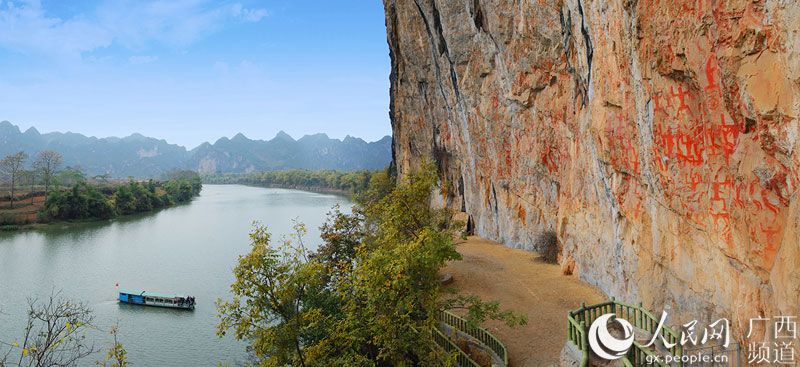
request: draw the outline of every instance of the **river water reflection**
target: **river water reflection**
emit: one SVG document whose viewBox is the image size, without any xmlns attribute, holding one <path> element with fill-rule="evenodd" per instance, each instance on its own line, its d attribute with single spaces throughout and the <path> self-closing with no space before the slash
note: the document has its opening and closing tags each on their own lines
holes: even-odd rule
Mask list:
<svg viewBox="0 0 800 367">
<path fill-rule="evenodd" d="M 269 226 L 274 238 L 291 232 L 292 219 L 296 218 L 307 225 L 306 245 L 314 249 L 320 243 L 318 227 L 323 223 L 330 208 L 337 204 L 348 212 L 351 205 L 346 197 L 291 190 L 230 185 L 205 185 L 199 197 L 189 203 L 150 214 L 129 216 L 110 221 L 79 224 L 19 233 L 0 233 L 0 341 L 13 342 L 22 336 L 28 297 L 44 297 L 57 289 L 70 298 L 86 301 L 95 313 L 97 327 L 106 328 L 121 319 L 119 338 L 128 352 L 130 361 L 139 366 L 213 366 L 221 362 L 230 362 L 234 365 L 244 361 L 244 345 L 229 338 L 220 339 L 215 334 L 218 321 L 214 302 L 219 298 L 229 299 L 229 287 L 233 280 L 232 270 L 239 256 L 249 250 L 249 232 L 255 220 Z M 180 293 L 195 296 L 198 303 L 194 312 L 118 304 L 115 283 L 121 288 L 163 293 Z M 89 366 L 105 354 L 97 354 L 80 363 Z M 97 335 L 100 348 L 107 335 Z"/>
</svg>

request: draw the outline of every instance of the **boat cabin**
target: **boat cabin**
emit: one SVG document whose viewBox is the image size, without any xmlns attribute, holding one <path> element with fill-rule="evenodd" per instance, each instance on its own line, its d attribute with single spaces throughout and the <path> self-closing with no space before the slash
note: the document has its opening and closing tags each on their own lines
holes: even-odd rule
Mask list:
<svg viewBox="0 0 800 367">
<path fill-rule="evenodd" d="M 126 303 L 151 306 L 172 308 L 189 309 L 194 309 L 195 303 L 194 297 L 175 294 L 159 294 L 142 291 L 120 290 L 119 293 L 119 301 Z"/>
</svg>

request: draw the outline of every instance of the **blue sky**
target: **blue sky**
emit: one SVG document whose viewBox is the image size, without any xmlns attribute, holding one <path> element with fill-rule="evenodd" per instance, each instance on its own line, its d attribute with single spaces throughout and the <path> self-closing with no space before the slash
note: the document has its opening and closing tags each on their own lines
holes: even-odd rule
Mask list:
<svg viewBox="0 0 800 367">
<path fill-rule="evenodd" d="M 348 134 L 373 141 L 391 133 L 388 115 L 390 66 L 382 5 L 378 0 L 317 1 L 179 0 L 134 1 L 117 0 L 71 1 L 61 0 L 21 1 L 0 0 L 0 121 L 7 120 L 25 129 L 34 125 L 41 132 L 70 131 L 98 137 L 123 136 L 136 132 L 193 148 L 203 142 L 242 132 L 251 139 L 270 139 L 281 129 L 296 137 L 321 131 L 339 139 Z"/>
</svg>

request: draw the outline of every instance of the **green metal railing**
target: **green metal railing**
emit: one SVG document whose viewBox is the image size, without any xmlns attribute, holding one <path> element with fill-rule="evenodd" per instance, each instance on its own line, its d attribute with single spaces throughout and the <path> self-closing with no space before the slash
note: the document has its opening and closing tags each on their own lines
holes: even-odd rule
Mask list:
<svg viewBox="0 0 800 367">
<path fill-rule="evenodd" d="M 450 353 L 455 352 L 457 365 L 461 367 L 481 367 L 478 363 L 474 361 L 463 351 L 456 345 L 436 327 L 433 327 L 431 332 L 433 339 L 438 346 L 442 348 L 445 352 Z"/>
<path fill-rule="evenodd" d="M 484 328 L 471 326 L 465 319 L 447 311 L 441 311 L 438 316 L 439 321 L 441 321 L 451 326 L 460 331 L 465 333 L 478 340 L 484 345 L 491 349 L 502 361 L 505 366 L 508 366 L 507 350 L 506 346 L 497 338 L 485 329 Z"/>
<path fill-rule="evenodd" d="M 623 358 L 622 362 L 624 367 L 633 367 L 633 365 L 627 358 Z"/>
<path fill-rule="evenodd" d="M 587 367 L 589 360 L 589 352 L 586 326 L 591 324 L 596 318 L 605 314 L 612 313 L 618 318 L 625 319 L 635 327 L 654 334 L 660 320 L 643 308 L 641 303 L 634 305 L 619 301 L 612 297 L 610 301 L 598 304 L 587 306 L 582 302 L 580 309 L 573 311 L 568 311 L 568 339 L 581 351 L 580 367 Z M 648 355 L 651 361 L 657 361 L 657 365 L 668 367 L 647 348 L 634 341 L 633 346 L 622 360 L 626 366 L 642 366 L 647 365 Z M 683 348 L 680 344 L 678 334 L 664 324 L 659 333 L 665 342 L 676 345 L 668 349 L 671 355 L 678 356 L 683 354 Z"/>
<path fill-rule="evenodd" d="M 502 360 L 504 366 L 508 366 L 507 349 L 505 345 L 489 332 L 483 328 L 479 327 L 471 326 L 465 319 L 447 311 L 441 311 L 437 316 L 438 321 L 448 325 L 456 331 L 462 332 L 476 339 L 489 348 Z M 439 347 L 450 353 L 455 351 L 457 364 L 461 367 L 481 367 L 478 363 L 471 359 L 471 357 L 463 351 L 448 337 L 441 332 L 438 328 L 434 327 L 431 333 L 433 339 Z"/>
<path fill-rule="evenodd" d="M 580 367 L 587 367 L 589 359 L 589 351 L 588 341 L 586 335 L 585 321 L 578 322 L 575 318 L 572 311 L 568 311 L 568 340 L 572 342 L 577 347 L 581 353 Z M 583 309 L 583 302 L 582 307 Z"/>
</svg>

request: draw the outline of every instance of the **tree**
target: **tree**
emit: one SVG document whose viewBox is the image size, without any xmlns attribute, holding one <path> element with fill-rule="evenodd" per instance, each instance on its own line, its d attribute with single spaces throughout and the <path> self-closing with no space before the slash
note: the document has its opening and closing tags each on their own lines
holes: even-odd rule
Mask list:
<svg viewBox="0 0 800 367">
<path fill-rule="evenodd" d="M 11 184 L 11 189 L 10 206 L 13 208 L 15 185 L 28 157 L 29 156 L 22 151 L 6 157 L 0 162 L 0 172 L 1 170 L 5 176 L 10 176 Z"/>
<path fill-rule="evenodd" d="M 113 325 L 109 333 L 113 336 L 113 341 L 107 351 L 106 361 L 96 361 L 97 366 L 98 365 L 113 367 L 123 367 L 130 366 L 132 363 L 128 361 L 127 352 L 119 341 L 118 336 L 119 330 L 118 323 L 117 325 Z"/>
<path fill-rule="evenodd" d="M 87 216 L 88 218 L 107 219 L 111 218 L 116 214 L 114 208 L 105 196 L 96 188 L 86 183 L 82 183 L 86 191 L 88 211 Z"/>
<path fill-rule="evenodd" d="M 328 219 L 320 228 L 321 234 L 320 236 L 324 242 L 311 257 L 328 267 L 329 273 L 334 276 L 340 276 L 352 268 L 354 260 L 356 259 L 357 251 L 366 235 L 363 225 L 363 213 L 357 210 L 352 214 L 348 214 L 342 213 L 338 205 L 333 207 L 331 211 L 327 213 Z"/>
<path fill-rule="evenodd" d="M 0 366 L 12 363 L 10 359 L 17 359 L 13 363 L 18 366 L 40 366 L 55 367 L 76 365 L 78 361 L 96 351 L 92 345 L 88 345 L 85 335 L 87 331 L 94 328 L 92 324 L 94 317 L 86 304 L 72 301 L 61 297 L 58 293 L 53 293 L 43 302 L 33 299 L 29 299 L 28 321 L 20 342 L 4 343 L 0 344 L 9 348 L 4 355 L 0 356 Z"/>
<path fill-rule="evenodd" d="M 376 194 L 388 188 L 384 179 L 375 180 L 374 195 L 366 204 L 357 204 L 352 216 L 334 209 L 322 231 L 324 243 L 316 253 L 309 253 L 301 246 L 292 246 L 291 240 L 277 246 L 271 243 L 269 234 L 264 227 L 257 226 L 251 234 L 252 252 L 241 257 L 235 271 L 236 281 L 232 286 L 233 300 L 216 302 L 221 320 L 217 330 L 220 337 L 233 328 L 237 339 L 251 341 L 250 347 L 261 366 L 362 366 L 379 367 L 400 366 L 417 367 L 450 365 L 451 356 L 440 353 L 428 331 L 436 325 L 439 311 L 456 308 L 468 309 L 470 323 L 478 324 L 487 318 L 503 320 L 510 325 L 523 324 L 526 318 L 511 311 L 501 311 L 496 302 L 484 302 L 475 296 L 454 295 L 442 287 L 439 271 L 448 261 L 461 259 L 453 244 L 455 229 L 451 212 L 432 208 L 430 198 L 438 179 L 432 165 L 409 174 L 383 197 Z M 302 238 L 303 228 L 298 228 L 295 238 Z"/>
<path fill-rule="evenodd" d="M 394 188 L 395 184 L 395 180 L 389 176 L 388 168 L 384 169 L 384 170 L 376 172 L 370 177 L 369 182 L 365 190 L 355 195 L 355 199 L 361 206 L 365 207 L 371 205 L 377 204 L 377 202 L 388 195 Z"/>
<path fill-rule="evenodd" d="M 86 175 L 83 168 L 79 166 L 71 167 L 73 166 L 67 166 L 63 171 L 58 174 L 58 179 L 59 183 L 64 185 L 68 187 L 86 181 Z"/>
<path fill-rule="evenodd" d="M 42 176 L 42 179 L 45 185 L 45 197 L 47 197 L 49 192 L 49 188 L 59 168 L 62 163 L 62 159 L 61 155 L 53 151 L 43 151 L 38 154 L 36 159 L 33 164 L 34 168 L 40 172 Z"/>
<path fill-rule="evenodd" d="M 92 177 L 95 180 L 101 181 L 103 183 L 108 183 L 108 179 L 112 177 L 111 176 L 109 173 L 103 173 L 105 174 L 96 175 Z"/>
<path fill-rule="evenodd" d="M 123 215 L 128 214 L 134 213 L 136 210 L 136 204 L 132 193 L 128 185 L 119 185 L 115 194 L 114 199 L 115 207 L 118 213 Z"/>
<path fill-rule="evenodd" d="M 228 303 L 218 299 L 217 304 L 221 314 L 221 322 L 218 328 L 218 336 L 223 337 L 229 328 L 234 328 L 236 339 L 253 340 L 250 350 L 262 361 L 262 366 L 306 366 L 302 345 L 302 336 L 312 320 L 311 311 L 302 312 L 301 308 L 303 296 L 309 287 L 314 285 L 319 279 L 316 275 L 320 269 L 317 264 L 305 261 L 307 253 L 302 244 L 302 235 L 306 231 L 302 225 L 295 225 L 299 246 L 294 246 L 291 240 L 286 240 L 281 244 L 270 244 L 271 235 L 266 231 L 266 227 L 256 225 L 250 234 L 252 251 L 239 258 L 239 264 L 234 270 L 237 280 L 231 287 L 236 298 Z"/>
<path fill-rule="evenodd" d="M 129 186 L 134 199 L 135 212 L 145 212 L 153 210 L 152 202 L 149 197 L 151 195 L 155 195 L 150 193 L 144 186 L 135 181 L 130 181 Z"/>
<path fill-rule="evenodd" d="M 25 182 L 29 184 L 30 190 L 30 194 L 31 204 L 34 204 L 34 200 L 35 196 L 34 189 L 35 181 L 37 174 L 36 170 L 24 170 L 20 172 L 20 182 Z"/>
</svg>

